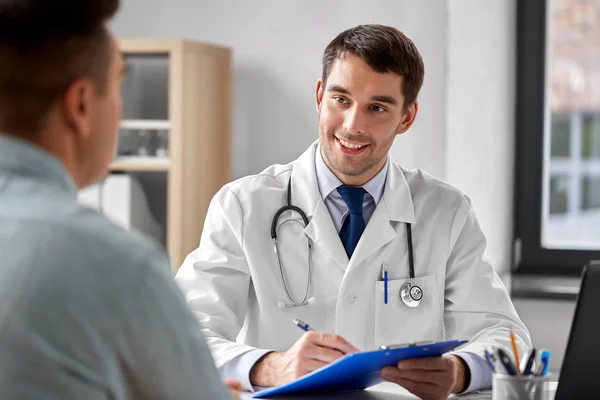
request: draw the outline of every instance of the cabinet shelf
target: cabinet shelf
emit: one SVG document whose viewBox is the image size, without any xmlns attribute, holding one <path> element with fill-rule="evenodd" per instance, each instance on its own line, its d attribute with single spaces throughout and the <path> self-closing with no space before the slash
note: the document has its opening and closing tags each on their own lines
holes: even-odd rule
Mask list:
<svg viewBox="0 0 600 400">
<path fill-rule="evenodd" d="M 110 165 L 109 169 L 112 171 L 168 171 L 170 166 L 170 161 L 168 158 L 133 156 L 122 156 L 114 160 Z"/>
<path fill-rule="evenodd" d="M 122 120 L 120 126 L 122 129 L 143 130 L 169 130 L 171 127 L 170 121 L 166 120 L 138 120 L 129 119 L 125 120 Z"/>
</svg>

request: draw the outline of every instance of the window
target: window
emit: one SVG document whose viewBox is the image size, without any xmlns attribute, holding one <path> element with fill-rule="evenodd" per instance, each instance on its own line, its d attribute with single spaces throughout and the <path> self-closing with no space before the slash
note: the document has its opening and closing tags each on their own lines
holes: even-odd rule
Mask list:
<svg viewBox="0 0 600 400">
<path fill-rule="evenodd" d="M 600 0 L 528 0 L 518 2 L 517 40 L 517 148 L 515 213 L 515 256 L 516 272 L 579 275 L 584 264 L 590 260 L 600 258 Z"/>
</svg>

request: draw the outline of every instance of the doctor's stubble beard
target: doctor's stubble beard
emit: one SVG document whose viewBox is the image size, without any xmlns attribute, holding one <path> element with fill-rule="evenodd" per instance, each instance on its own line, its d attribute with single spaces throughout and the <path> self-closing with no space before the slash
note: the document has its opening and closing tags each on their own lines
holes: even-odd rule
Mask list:
<svg viewBox="0 0 600 400">
<path fill-rule="evenodd" d="M 321 140 L 322 153 L 326 158 L 327 163 L 338 172 L 344 175 L 353 177 L 362 175 L 379 162 L 382 158 L 386 157 L 391 147 L 396 135 L 394 134 L 386 145 L 382 145 L 385 150 L 383 154 L 379 156 L 376 153 L 371 156 L 367 154 L 359 165 L 340 165 L 332 154 L 335 150 L 331 148 L 331 142 L 327 141 L 325 144 Z M 335 142 L 335 137 L 348 138 L 350 135 L 344 130 L 337 131 L 333 128 L 326 133 L 324 131 L 324 127 L 319 126 L 320 136 L 328 140 L 331 138 Z M 375 145 L 370 138 L 366 137 L 357 136 L 352 139 L 358 142 L 367 143 L 374 147 Z"/>
</svg>

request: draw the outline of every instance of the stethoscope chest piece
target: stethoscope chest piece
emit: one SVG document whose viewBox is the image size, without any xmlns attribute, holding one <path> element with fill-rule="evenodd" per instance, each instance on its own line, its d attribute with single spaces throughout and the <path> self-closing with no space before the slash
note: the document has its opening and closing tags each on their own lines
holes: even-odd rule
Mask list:
<svg viewBox="0 0 600 400">
<path fill-rule="evenodd" d="M 400 298 L 405 305 L 411 308 L 415 308 L 419 306 L 423 297 L 423 291 L 419 286 L 414 284 L 414 279 L 415 275 L 414 270 L 414 261 L 412 239 L 412 230 L 410 224 L 406 224 L 408 246 L 410 277 L 409 282 L 403 284 L 400 290 Z"/>
<path fill-rule="evenodd" d="M 417 285 L 413 285 L 412 282 L 408 282 L 401 286 L 400 295 L 401 299 L 404 304 L 409 307 L 414 308 L 419 306 L 423 297 L 423 292 L 421 288 Z"/>
</svg>

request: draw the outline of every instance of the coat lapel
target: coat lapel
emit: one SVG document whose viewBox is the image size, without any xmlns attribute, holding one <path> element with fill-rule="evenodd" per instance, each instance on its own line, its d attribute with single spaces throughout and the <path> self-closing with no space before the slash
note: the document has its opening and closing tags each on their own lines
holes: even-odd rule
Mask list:
<svg viewBox="0 0 600 400">
<path fill-rule="evenodd" d="M 341 268 L 345 270 L 349 261 L 328 210 L 323 200 L 319 191 L 316 175 L 315 164 L 315 157 L 318 141 L 315 141 L 300 157 L 295 164 L 292 171 L 292 203 L 302 209 L 306 214 L 310 222 L 305 229 L 306 235 L 310 238 L 314 245 L 318 246 L 328 253 L 332 258 Z"/>
<path fill-rule="evenodd" d="M 345 250 L 337 232 L 325 203 L 321 200 L 318 204 L 312 219 L 307 227 L 306 226 L 305 232 L 311 239 L 315 243 L 328 252 L 340 267 L 345 270 L 348 264 L 349 260 Z"/>
<path fill-rule="evenodd" d="M 390 159 L 384 192 L 383 196 L 376 208 L 364 231 L 354 252 L 350 261 L 349 269 L 359 265 L 363 261 L 381 249 L 382 247 L 396 238 L 398 232 L 394 228 L 394 222 L 414 223 L 415 219 L 414 208 L 411 193 L 405 177 L 400 167 L 392 162 Z"/>
</svg>

